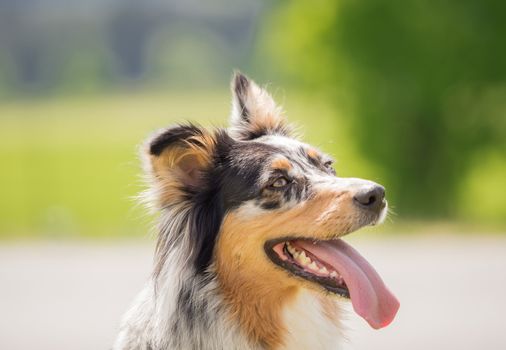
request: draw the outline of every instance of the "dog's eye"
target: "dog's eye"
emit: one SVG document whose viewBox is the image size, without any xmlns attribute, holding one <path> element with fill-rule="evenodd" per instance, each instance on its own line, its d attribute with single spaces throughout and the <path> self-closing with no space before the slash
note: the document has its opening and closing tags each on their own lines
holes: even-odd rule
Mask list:
<svg viewBox="0 0 506 350">
<path fill-rule="evenodd" d="M 277 179 L 271 184 L 271 187 L 276 188 L 281 188 L 287 186 L 289 182 L 285 177 L 281 177 Z"/>
</svg>

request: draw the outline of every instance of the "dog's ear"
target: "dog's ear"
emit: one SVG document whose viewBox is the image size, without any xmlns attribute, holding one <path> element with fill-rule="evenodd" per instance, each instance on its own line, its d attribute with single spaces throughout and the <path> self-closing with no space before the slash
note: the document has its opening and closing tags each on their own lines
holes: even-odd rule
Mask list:
<svg viewBox="0 0 506 350">
<path fill-rule="evenodd" d="M 253 81 L 249 79 L 240 72 L 236 72 L 232 80 L 231 86 L 233 97 L 232 103 L 231 122 L 230 132 L 232 137 L 241 140 L 251 140 L 264 135 L 275 134 L 289 136 L 290 130 L 283 116 L 282 108 L 277 106 L 270 94 L 265 89 L 261 88 Z"/>
<path fill-rule="evenodd" d="M 184 199 L 187 190 L 196 191 L 202 185 L 204 172 L 212 166 L 214 150 L 216 146 L 216 139 L 214 135 L 206 130 L 191 124 L 186 125 L 179 125 L 162 131 L 147 142 L 147 169 L 152 178 L 153 186 L 158 201 L 161 205 Z"/>
</svg>

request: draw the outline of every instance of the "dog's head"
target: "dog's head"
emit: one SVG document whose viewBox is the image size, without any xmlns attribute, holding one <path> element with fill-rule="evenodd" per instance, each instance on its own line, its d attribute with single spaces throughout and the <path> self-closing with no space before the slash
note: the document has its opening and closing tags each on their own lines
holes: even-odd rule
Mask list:
<svg viewBox="0 0 506 350">
<path fill-rule="evenodd" d="M 383 220 L 387 210 L 384 188 L 374 182 L 353 178 L 342 178 L 337 176 L 330 157 L 316 148 L 294 138 L 281 110 L 267 92 L 241 74 L 236 74 L 232 82 L 233 102 L 230 129 L 207 130 L 194 125 L 180 125 L 162 131 L 148 142 L 147 150 L 149 170 L 153 179 L 153 188 L 159 207 L 172 213 L 179 212 L 177 219 L 185 228 L 177 232 L 165 232 L 160 235 L 158 250 L 161 257 L 180 242 L 186 242 L 188 259 L 197 274 L 215 273 L 228 298 L 242 304 L 254 298 L 280 295 L 284 298 L 302 288 L 352 299 L 355 310 L 375 328 L 388 324 L 393 318 L 398 306 L 397 301 L 388 291 L 375 271 L 359 254 L 338 238 L 365 225 L 373 225 Z"/>
</svg>

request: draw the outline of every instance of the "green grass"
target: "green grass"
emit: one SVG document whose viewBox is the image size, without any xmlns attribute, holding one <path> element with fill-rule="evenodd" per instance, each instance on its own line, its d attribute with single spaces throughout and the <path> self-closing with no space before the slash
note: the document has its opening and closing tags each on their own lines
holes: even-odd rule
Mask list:
<svg viewBox="0 0 506 350">
<path fill-rule="evenodd" d="M 134 198 L 143 188 L 138 149 L 143 140 L 155 129 L 188 120 L 209 126 L 226 126 L 230 103 L 229 91 L 219 91 L 159 92 L 125 93 L 108 95 L 18 100 L 0 103 L 0 238 L 43 237 L 128 237 L 148 234 L 152 220 Z M 346 119 L 322 96 L 314 96 L 290 91 L 287 98 L 276 96 L 286 108 L 288 119 L 299 126 L 305 140 L 334 156 L 337 160 L 336 168 L 340 175 L 362 177 L 382 182 L 381 169 L 372 167 L 354 149 Z M 490 157 L 483 156 L 467 177 L 461 198 L 457 200 L 463 219 L 470 218 L 479 223 L 492 223 L 495 231 L 503 231 L 506 214 L 505 196 L 498 195 L 506 165 L 503 159 L 492 152 Z M 396 227 L 403 229 L 414 225 L 402 223 Z M 395 230 L 390 224 L 384 229 Z M 394 221 L 403 221 L 393 216 Z"/>
<path fill-rule="evenodd" d="M 207 91 L 197 92 L 193 91 L 188 93 L 157 92 L 127 93 L 105 96 L 65 97 L 35 100 L 17 100 L 0 104 L 0 163 L 2 167 L 0 174 L 0 237 L 67 236 L 80 236 L 91 237 L 140 235 L 148 233 L 149 218 L 133 198 L 142 190 L 141 171 L 138 159 L 138 147 L 150 132 L 173 123 L 189 120 L 206 125 L 225 125 L 229 113 L 230 99 L 228 91 L 211 92 Z M 345 145 L 338 155 L 341 159 L 355 159 L 348 141 L 339 136 L 342 129 L 334 128 L 336 115 L 322 99 L 296 94 L 293 99 L 284 101 L 291 121 L 295 121 L 304 132 L 305 139 L 332 153 L 336 153 L 336 144 Z M 361 170 L 361 163 L 354 161 L 355 167 L 348 171 Z"/>
</svg>

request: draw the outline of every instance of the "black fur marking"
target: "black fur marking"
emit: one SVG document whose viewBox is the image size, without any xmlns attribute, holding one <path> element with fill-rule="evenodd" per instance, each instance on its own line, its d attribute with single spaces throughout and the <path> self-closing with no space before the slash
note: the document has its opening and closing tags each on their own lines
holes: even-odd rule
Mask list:
<svg viewBox="0 0 506 350">
<path fill-rule="evenodd" d="M 170 128 L 169 128 L 152 140 L 150 144 L 149 149 L 150 154 L 158 156 L 168 147 L 173 145 L 182 143 L 184 141 L 189 139 L 194 136 L 203 136 L 203 130 L 197 126 L 193 124 L 188 124 L 186 125 L 180 125 Z"/>
<path fill-rule="evenodd" d="M 219 231 L 225 212 L 219 191 L 212 190 L 207 193 L 198 195 L 195 201 L 192 218 L 190 222 L 190 229 L 191 241 L 194 242 L 195 252 L 195 267 L 199 273 L 205 272 L 211 260 L 217 235 Z"/>
<path fill-rule="evenodd" d="M 310 163 L 311 164 L 316 167 L 320 168 L 322 167 L 322 163 L 320 159 L 314 158 L 308 155 L 307 154 L 307 158 Z"/>
<path fill-rule="evenodd" d="M 249 79 L 240 72 L 236 72 L 234 79 L 234 92 L 241 111 L 241 116 L 246 122 L 250 122 L 250 116 L 245 104 L 245 98 L 247 98 L 247 95 L 250 84 Z"/>
<path fill-rule="evenodd" d="M 317 159 L 310 156 L 309 155 L 304 148 L 300 148 L 298 151 L 302 158 L 304 158 L 308 160 L 310 165 L 311 165 L 326 173 L 334 175 L 336 175 L 336 173 L 333 167 L 332 166 L 333 161 L 331 158 L 327 157 L 321 158 L 319 155 Z M 328 163 L 330 165 L 325 165 Z"/>
<path fill-rule="evenodd" d="M 221 131 L 216 134 L 217 144 L 214 157 L 214 165 L 205 176 L 206 189 L 197 192 L 193 191 L 191 195 L 194 205 L 191 216 L 190 227 L 191 242 L 194 246 L 194 262 L 197 273 L 205 273 L 211 261 L 217 236 L 226 212 L 240 205 L 245 201 L 255 198 L 259 193 L 257 182 L 263 166 L 263 161 L 267 151 L 272 153 L 272 148 L 261 144 L 245 143 L 234 141 L 225 131 Z M 246 167 L 242 167 L 235 161 L 242 158 L 250 159 Z"/>
<path fill-rule="evenodd" d="M 207 316 L 208 303 L 206 299 L 197 299 L 193 298 L 193 294 L 198 295 L 198 290 L 202 288 L 204 285 L 201 280 L 200 283 L 191 283 L 187 282 L 182 285 L 177 297 L 177 306 L 179 310 L 178 314 L 183 316 L 183 319 L 177 321 L 185 322 L 187 327 L 191 330 L 196 322 L 207 324 L 209 323 Z"/>
<path fill-rule="evenodd" d="M 243 130 L 241 134 L 241 139 L 244 140 L 253 140 L 261 137 L 267 135 L 273 135 L 290 136 L 290 128 L 282 124 L 281 123 L 278 127 L 274 128 L 260 128 L 253 130 L 249 129 L 247 130 Z"/>
<path fill-rule="evenodd" d="M 262 203 L 261 206 L 262 209 L 269 210 L 279 209 L 281 207 L 281 203 L 278 201 L 270 201 L 268 202 Z"/>
<path fill-rule="evenodd" d="M 253 140 L 269 134 L 271 133 L 271 130 L 270 130 L 266 128 L 261 128 L 263 129 L 249 130 L 243 132 L 243 139 L 246 140 Z"/>
<path fill-rule="evenodd" d="M 181 189 L 186 193 L 186 201 L 190 202 L 191 208 L 183 222 L 188 225 L 189 232 L 185 233 L 185 226 L 181 226 L 179 233 L 161 234 L 159 244 L 160 268 L 155 270 L 159 272 L 167 254 L 166 249 L 181 240 L 183 234 L 189 234 L 189 240 L 191 244 L 191 257 L 196 273 L 205 276 L 212 259 L 217 237 L 226 213 L 247 201 L 257 198 L 262 201 L 257 203 L 264 209 L 273 209 L 281 207 L 284 201 L 301 197 L 304 188 L 297 184 L 289 185 L 294 188 L 271 198 L 261 197 L 263 184 L 258 183 L 261 176 L 267 165 L 265 161 L 273 155 L 281 151 L 274 146 L 252 141 L 238 141 L 231 138 L 225 130 L 220 129 L 215 131 L 213 136 L 216 142 L 211 166 L 202 174 L 201 186 L 195 187 L 188 186 Z M 179 142 L 187 142 L 191 136 L 202 135 L 203 131 L 194 125 L 181 125 L 169 129 L 157 137 L 151 144 L 150 153 L 157 155 L 162 153 L 165 148 Z"/>
</svg>

